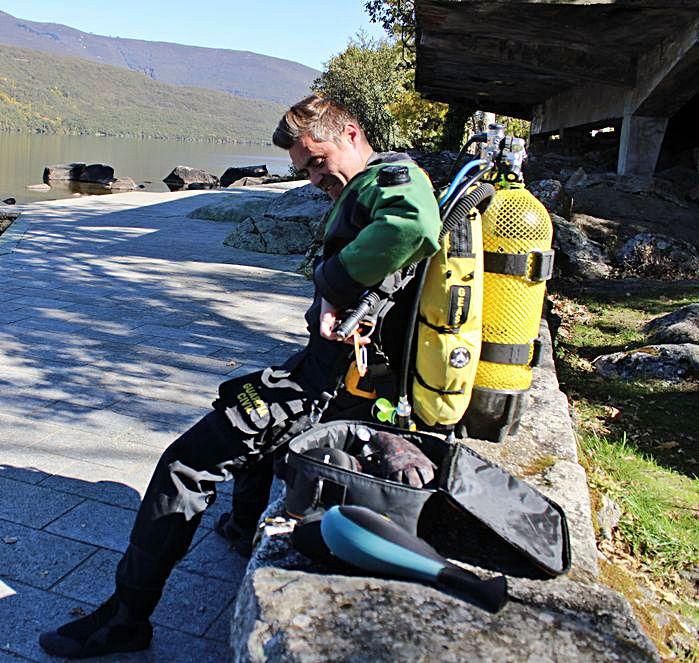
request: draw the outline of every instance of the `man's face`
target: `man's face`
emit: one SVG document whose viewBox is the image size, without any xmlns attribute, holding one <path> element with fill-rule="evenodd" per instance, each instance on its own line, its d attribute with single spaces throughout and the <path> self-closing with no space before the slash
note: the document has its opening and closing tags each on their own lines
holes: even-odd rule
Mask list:
<svg viewBox="0 0 699 663">
<path fill-rule="evenodd" d="M 290 157 L 296 170 L 307 172 L 311 183 L 323 190 L 334 200 L 338 198 L 345 185 L 357 174 L 365 168 L 367 156 L 362 148 L 362 142 L 361 135 L 357 128 L 352 125 L 346 125 L 338 141 L 318 142 L 312 139 L 308 134 L 301 137 L 289 150 Z"/>
</svg>

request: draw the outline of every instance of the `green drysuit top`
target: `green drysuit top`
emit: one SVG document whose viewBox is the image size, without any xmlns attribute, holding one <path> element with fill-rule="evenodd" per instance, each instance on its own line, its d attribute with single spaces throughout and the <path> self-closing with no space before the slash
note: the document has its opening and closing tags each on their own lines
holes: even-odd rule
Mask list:
<svg viewBox="0 0 699 663">
<path fill-rule="evenodd" d="M 438 207 L 429 178 L 406 154 L 385 153 L 373 156 L 366 169 L 350 180 L 336 202 L 326 222 L 322 261 L 314 270 L 314 280 L 319 294 L 334 306 L 341 309 L 353 306 L 366 290 L 379 284 L 387 277 L 416 261 L 433 254 L 438 250 L 438 240 L 441 224 Z M 408 178 L 394 176 L 396 166 L 407 168 Z"/>
</svg>

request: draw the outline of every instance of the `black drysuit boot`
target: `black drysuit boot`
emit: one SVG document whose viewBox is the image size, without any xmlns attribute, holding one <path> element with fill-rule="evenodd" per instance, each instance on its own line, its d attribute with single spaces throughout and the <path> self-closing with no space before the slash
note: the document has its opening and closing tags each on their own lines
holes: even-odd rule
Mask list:
<svg viewBox="0 0 699 663">
<path fill-rule="evenodd" d="M 149 647 L 152 636 L 152 627 L 147 617 L 142 618 L 132 612 L 117 596 L 113 595 L 91 614 L 68 623 L 55 630 L 41 634 L 39 641 L 42 648 L 50 655 L 70 659 L 79 659 L 121 652 L 139 651 Z"/>
</svg>

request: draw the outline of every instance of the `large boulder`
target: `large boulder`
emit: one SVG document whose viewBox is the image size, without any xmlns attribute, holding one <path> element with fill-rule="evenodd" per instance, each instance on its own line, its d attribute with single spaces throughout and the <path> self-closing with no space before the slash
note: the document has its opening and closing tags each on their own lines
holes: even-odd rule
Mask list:
<svg viewBox="0 0 699 663">
<path fill-rule="evenodd" d="M 303 254 L 312 243 L 320 220 L 331 207 L 332 202 L 326 194 L 315 186 L 308 184 L 288 190 L 271 202 L 262 215 L 249 216 L 236 226 L 224 243 L 237 248 L 267 253 L 284 254 Z"/>
<path fill-rule="evenodd" d="M 630 380 L 656 379 L 674 381 L 699 377 L 699 346 L 688 343 L 670 344 L 650 345 L 624 352 L 620 352 L 599 356 L 593 360 L 592 364 L 597 373 L 603 377 Z"/>
<path fill-rule="evenodd" d="M 663 344 L 691 343 L 699 344 L 699 303 L 682 307 L 670 313 L 653 319 L 644 325 L 644 331 L 649 337 L 650 343 Z"/>
<path fill-rule="evenodd" d="M 699 253 L 695 247 L 687 242 L 664 235 L 643 232 L 633 236 L 622 245 L 617 254 L 617 260 L 625 272 L 641 276 L 653 278 L 668 278 L 675 279 L 684 277 L 693 278 L 699 273 Z"/>
<path fill-rule="evenodd" d="M 68 164 L 59 164 L 46 166 L 43 173 L 43 180 L 47 185 L 51 181 L 75 181 L 79 180 L 81 174 L 86 167 L 86 163 L 72 163 Z"/>
<path fill-rule="evenodd" d="M 304 254 L 312 240 L 313 234 L 308 223 L 292 221 L 280 223 L 276 220 L 264 216 L 255 218 L 249 217 L 242 221 L 224 241 L 225 245 L 256 252 L 285 255 Z"/>
<path fill-rule="evenodd" d="M 308 223 L 317 222 L 328 210 L 333 203 L 327 194 L 312 184 L 307 184 L 291 189 L 280 196 L 266 209 L 265 216 L 283 222 L 292 222 Z"/>
<path fill-rule="evenodd" d="M 96 164 L 72 163 L 48 166 L 44 168 L 43 179 L 45 184 L 56 183 L 74 182 L 80 184 L 95 185 L 117 191 L 133 190 L 137 188 L 132 178 L 126 177 L 115 178 L 113 167 L 105 164 Z M 40 185 L 31 185 L 27 188 L 37 189 Z"/>
<path fill-rule="evenodd" d="M 209 189 L 219 187 L 219 178 L 216 176 L 204 170 L 181 165 L 174 168 L 162 181 L 172 190 L 191 189 Z"/>
<path fill-rule="evenodd" d="M 555 179 L 547 179 L 529 183 L 527 188 L 546 208 L 549 212 L 558 214 L 566 218 L 570 218 L 571 208 L 571 198 L 566 192 L 561 182 Z"/>
<path fill-rule="evenodd" d="M 568 276 L 575 276 L 587 279 L 608 278 L 611 272 L 611 268 L 607 262 L 608 258 L 602 245 L 590 239 L 580 227 L 558 215 L 551 215 L 554 227 L 553 246 L 556 252 L 555 263 L 561 274 Z"/>
<path fill-rule="evenodd" d="M 264 165 L 237 167 L 230 167 L 224 172 L 220 179 L 220 186 L 224 188 L 243 178 L 251 177 L 255 178 L 260 177 L 264 177 L 268 175 L 268 171 L 266 165 Z"/>
<path fill-rule="evenodd" d="M 237 191 L 227 192 L 220 197 L 216 201 L 193 210 L 187 217 L 208 220 L 239 223 L 251 217 L 262 217 L 271 203 L 279 194 L 273 191 L 253 189 L 245 192 Z"/>
</svg>

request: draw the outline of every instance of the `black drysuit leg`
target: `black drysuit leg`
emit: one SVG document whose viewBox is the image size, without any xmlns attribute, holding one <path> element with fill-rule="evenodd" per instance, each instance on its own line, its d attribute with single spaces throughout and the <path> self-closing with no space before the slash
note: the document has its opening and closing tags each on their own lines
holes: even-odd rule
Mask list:
<svg viewBox="0 0 699 663">
<path fill-rule="evenodd" d="M 307 402 L 300 387 L 289 379 L 284 371 L 266 370 L 227 382 L 219 387 L 220 398 L 214 403 L 214 409 L 173 443 L 160 458 L 138 511 L 128 547 L 117 568 L 116 583 L 118 597 L 136 614 L 144 618 L 151 614 L 160 598 L 165 582 L 176 563 L 186 554 L 204 511 L 216 498 L 216 484 L 233 478 L 237 472 L 251 468 L 305 426 Z"/>
</svg>

